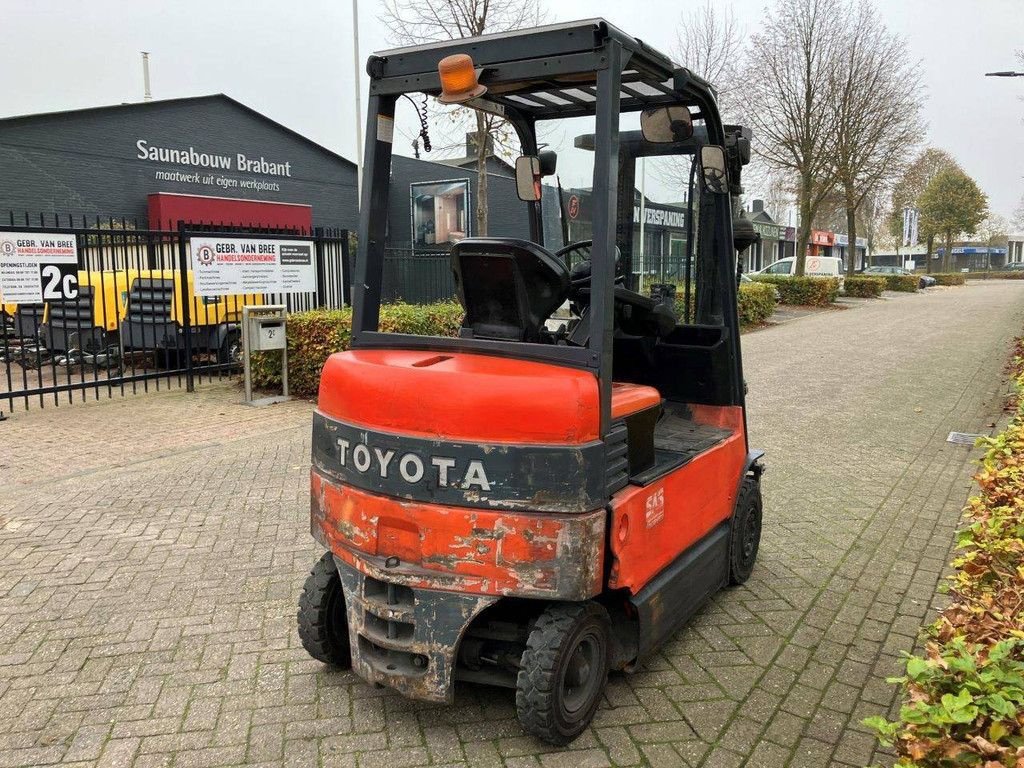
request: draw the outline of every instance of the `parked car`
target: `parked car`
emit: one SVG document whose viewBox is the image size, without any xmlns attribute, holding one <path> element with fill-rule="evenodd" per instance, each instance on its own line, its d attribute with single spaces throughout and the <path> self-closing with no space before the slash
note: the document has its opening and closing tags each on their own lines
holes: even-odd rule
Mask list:
<svg viewBox="0 0 1024 768">
<path fill-rule="evenodd" d="M 1024 271 L 1024 262 L 1012 262 L 1005 265 L 1004 270 L 1007 271 Z"/>
<path fill-rule="evenodd" d="M 878 265 L 869 267 L 863 270 L 862 274 L 869 275 L 877 275 L 881 276 L 888 275 L 917 275 L 913 271 L 897 266 L 882 266 Z M 923 289 L 936 285 L 936 280 L 931 276 L 924 273 L 919 276 L 918 288 Z"/>
<path fill-rule="evenodd" d="M 815 277 L 833 277 L 838 278 L 842 289 L 844 280 L 842 261 L 839 257 L 807 256 L 805 263 L 805 275 Z M 796 261 L 794 257 L 787 257 L 778 260 L 764 269 L 754 273 L 754 275 L 789 276 L 795 275 L 796 267 Z"/>
</svg>

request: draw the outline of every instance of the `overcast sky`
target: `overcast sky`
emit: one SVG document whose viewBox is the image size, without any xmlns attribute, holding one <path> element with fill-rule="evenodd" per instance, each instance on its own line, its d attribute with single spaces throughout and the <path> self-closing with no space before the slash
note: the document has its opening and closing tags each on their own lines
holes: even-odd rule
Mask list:
<svg viewBox="0 0 1024 768">
<path fill-rule="evenodd" d="M 224 92 L 349 158 L 355 156 L 351 4 L 345 0 L 176 0 L 169 2 L 106 0 L 73 3 L 63 0 L 0 0 L 3 22 L 0 69 L 3 74 L 1 115 L 6 116 L 142 100 L 141 50 L 151 51 L 153 97 L 168 98 Z M 1024 79 L 984 78 L 985 71 L 1022 68 L 1012 54 L 1024 46 L 1024 0 L 876 0 L 888 25 L 906 38 L 913 57 L 922 61 L 928 96 L 925 113 L 929 126 L 928 143 L 951 152 L 987 193 L 994 211 L 1010 216 L 1024 188 Z M 664 51 L 672 49 L 680 13 L 694 4 L 674 0 L 548 0 L 551 21 L 600 16 Z M 361 55 L 388 47 L 387 30 L 379 20 L 380 0 L 360 0 Z M 734 11 L 747 30 L 756 30 L 765 0 L 735 0 Z"/>
</svg>

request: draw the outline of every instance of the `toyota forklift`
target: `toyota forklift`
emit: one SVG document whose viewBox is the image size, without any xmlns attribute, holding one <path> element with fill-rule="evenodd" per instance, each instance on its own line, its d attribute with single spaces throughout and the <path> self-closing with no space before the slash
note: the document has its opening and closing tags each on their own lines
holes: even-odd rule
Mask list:
<svg viewBox="0 0 1024 768">
<path fill-rule="evenodd" d="M 456 680 L 514 689 L 517 714 L 525 730 L 554 745 L 569 744 L 591 723 L 611 670 L 632 671 L 721 588 L 746 582 L 755 564 L 762 524 L 761 453 L 748 447 L 737 309 L 737 251 L 747 243 L 732 232 L 742 166 L 750 159 L 750 131 L 721 123 L 712 85 L 601 19 L 390 50 L 369 58 L 370 94 L 350 351 L 332 355 L 323 367 L 312 432 L 311 533 L 326 551 L 305 582 L 298 609 L 298 636 L 312 657 L 415 699 L 452 703 Z M 500 115 L 514 128 L 523 152 L 514 165 L 517 193 L 528 213 L 529 239 L 467 236 L 450 247 L 451 268 L 465 316 L 457 339 L 381 332 L 380 309 L 396 101 L 407 94 Z M 690 160 L 690 230 L 680 312 L 632 290 L 634 175 L 638 157 L 677 156 Z M 593 152 L 593 237 L 553 252 L 545 247 L 540 191 L 556 159 L 538 150 L 537 134 L 549 121 L 591 116 L 594 133 L 577 137 L 576 146 Z"/>
</svg>

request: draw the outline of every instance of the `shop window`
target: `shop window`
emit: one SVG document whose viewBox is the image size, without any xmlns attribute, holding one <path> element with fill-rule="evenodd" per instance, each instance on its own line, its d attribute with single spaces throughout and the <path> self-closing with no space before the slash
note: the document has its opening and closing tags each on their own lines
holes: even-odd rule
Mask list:
<svg viewBox="0 0 1024 768">
<path fill-rule="evenodd" d="M 426 251 L 447 250 L 448 245 L 470 235 L 468 210 L 469 194 L 469 182 L 465 180 L 422 183 L 414 183 L 410 185 L 412 216 L 412 239 L 414 251 Z"/>
</svg>

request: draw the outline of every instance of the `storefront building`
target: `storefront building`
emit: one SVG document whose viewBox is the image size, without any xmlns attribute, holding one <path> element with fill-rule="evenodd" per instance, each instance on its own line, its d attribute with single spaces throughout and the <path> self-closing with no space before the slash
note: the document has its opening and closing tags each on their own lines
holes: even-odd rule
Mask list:
<svg viewBox="0 0 1024 768">
<path fill-rule="evenodd" d="M 1015 235 L 1009 235 L 1008 242 L 1006 264 L 1015 264 L 1024 263 L 1024 234 L 1017 234 Z"/>
<path fill-rule="evenodd" d="M 953 261 L 951 267 L 953 271 L 985 271 L 1003 269 L 1008 262 L 1008 248 L 1004 247 L 975 244 L 965 244 L 961 245 L 954 245 L 952 249 Z M 945 248 L 936 248 L 936 255 L 941 259 L 945 253 Z"/>
<path fill-rule="evenodd" d="M 849 237 L 845 234 L 835 233 L 833 250 L 831 255 L 842 259 L 844 269 L 848 267 L 849 249 Z M 858 237 L 856 240 L 854 269 L 858 272 L 867 266 L 866 260 L 867 246 L 866 239 Z"/>
<path fill-rule="evenodd" d="M 756 233 L 760 235 L 760 241 L 752 245 L 745 255 L 744 263 L 745 271 L 754 272 L 761 270 L 783 257 L 785 238 L 787 228 L 776 223 L 764 208 L 763 200 L 752 200 L 751 211 L 746 214 L 750 220 Z"/>
<path fill-rule="evenodd" d="M 0 217 L 22 222 L 26 213 L 34 224 L 54 217 L 125 218 L 135 227 L 168 228 L 179 222 L 304 229 L 315 226 L 354 229 L 358 218 L 356 164 L 227 96 L 219 94 L 14 117 L 0 120 Z"/>
<path fill-rule="evenodd" d="M 634 191 L 632 265 L 634 275 L 644 276 L 644 282 L 671 281 L 682 279 L 685 269 L 688 210 L 683 206 L 658 203 L 642 198 L 639 191 Z M 589 189 L 568 189 L 563 191 L 564 208 L 568 226 L 568 239 L 570 243 L 592 239 L 592 213 L 591 194 Z"/>
</svg>

